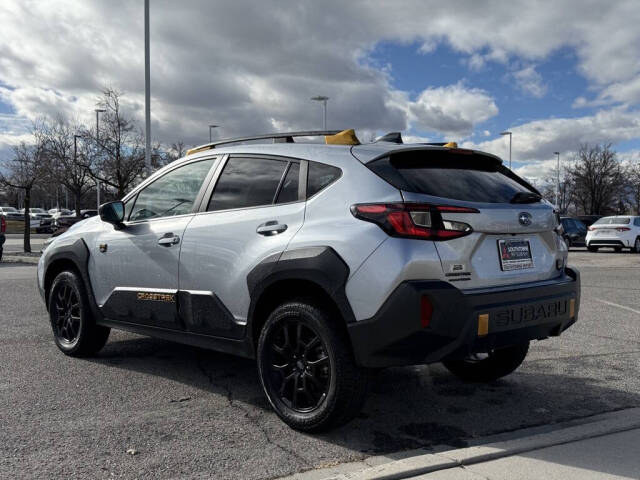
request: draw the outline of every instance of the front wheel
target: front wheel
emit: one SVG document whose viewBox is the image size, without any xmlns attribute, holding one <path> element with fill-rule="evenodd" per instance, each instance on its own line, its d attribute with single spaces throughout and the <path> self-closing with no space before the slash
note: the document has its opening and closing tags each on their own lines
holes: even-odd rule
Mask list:
<svg viewBox="0 0 640 480">
<path fill-rule="evenodd" d="M 343 326 L 326 311 L 311 304 L 300 302 L 290 302 L 280 306 L 271 313 L 262 330 L 258 341 L 257 354 L 259 374 L 264 391 L 271 405 L 282 420 L 294 429 L 304 431 L 322 431 L 348 422 L 360 411 L 365 399 L 370 378 L 369 372 L 357 366 Z"/>
<path fill-rule="evenodd" d="M 485 354 L 474 354 L 462 360 L 449 360 L 443 362 L 444 366 L 455 375 L 467 382 L 490 382 L 496 380 L 509 374 L 516 370 L 524 360 L 527 354 L 529 347 L 529 342 L 505 348 L 492 350 Z"/>
<path fill-rule="evenodd" d="M 640 253 L 640 237 L 637 237 L 635 240 L 632 250 L 633 253 Z"/>
<path fill-rule="evenodd" d="M 96 325 L 90 310 L 85 288 L 83 282 L 75 271 L 63 271 L 57 275 L 53 282 L 49 295 L 48 303 L 50 320 L 54 336 L 55 343 L 62 352 L 70 356 L 89 356 L 95 354 L 106 344 L 110 331 L 107 327 Z"/>
</svg>

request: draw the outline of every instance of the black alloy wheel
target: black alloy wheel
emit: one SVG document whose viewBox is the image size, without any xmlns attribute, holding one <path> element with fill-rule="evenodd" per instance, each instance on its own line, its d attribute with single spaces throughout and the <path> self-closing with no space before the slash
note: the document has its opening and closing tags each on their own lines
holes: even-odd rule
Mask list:
<svg viewBox="0 0 640 480">
<path fill-rule="evenodd" d="M 107 342 L 111 330 L 107 327 L 97 325 L 92 314 L 84 283 L 78 273 L 68 270 L 59 273 L 55 278 L 47 294 L 49 315 L 55 342 L 59 349 L 68 356 L 89 356 L 98 352 Z"/>
<path fill-rule="evenodd" d="M 272 330 L 267 341 L 268 348 L 267 355 L 268 367 L 270 371 L 267 375 L 270 390 L 277 393 L 278 400 L 295 412 L 304 413 L 310 412 L 318 408 L 326 399 L 331 381 L 331 362 L 325 345 L 319 334 L 311 326 L 303 324 L 300 319 L 292 318 L 287 318 L 280 321 Z"/>
<path fill-rule="evenodd" d="M 278 416 L 291 427 L 300 431 L 313 432 L 324 431 L 348 422 L 356 416 L 364 403 L 371 377 L 369 370 L 360 367 L 356 364 L 344 321 L 335 311 L 319 305 L 315 299 L 294 299 L 276 307 L 267 318 L 258 338 L 256 355 L 259 375 L 264 392 Z"/>
<path fill-rule="evenodd" d="M 70 282 L 63 282 L 59 287 L 53 299 L 53 304 L 54 310 L 51 312 L 54 334 L 62 344 L 71 347 L 79 338 L 81 319 L 79 294 Z"/>
</svg>

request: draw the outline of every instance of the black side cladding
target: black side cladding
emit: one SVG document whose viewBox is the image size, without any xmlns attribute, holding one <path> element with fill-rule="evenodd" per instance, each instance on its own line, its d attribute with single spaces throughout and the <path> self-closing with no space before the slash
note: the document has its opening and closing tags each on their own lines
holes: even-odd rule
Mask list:
<svg viewBox="0 0 640 480">
<path fill-rule="evenodd" d="M 256 306 L 262 294 L 271 286 L 280 281 L 291 280 L 306 280 L 314 283 L 323 289 L 334 301 L 347 323 L 353 323 L 355 319 L 346 295 L 345 288 L 349 273 L 349 267 L 332 248 L 325 246 L 289 250 L 281 254 L 275 254 L 265 259 L 252 270 L 247 277 L 247 283 L 251 299 L 248 318 L 251 324 Z"/>
</svg>

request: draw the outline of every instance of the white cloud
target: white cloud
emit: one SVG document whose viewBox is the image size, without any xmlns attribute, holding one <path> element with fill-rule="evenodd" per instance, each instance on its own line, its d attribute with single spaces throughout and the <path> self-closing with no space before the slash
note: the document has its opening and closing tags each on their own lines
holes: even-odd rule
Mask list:
<svg viewBox="0 0 640 480">
<path fill-rule="evenodd" d="M 574 118 L 558 118 L 535 121 L 509 128 L 512 133 L 512 157 L 515 171 L 531 179 L 541 180 L 548 176 L 549 162 L 556 157 L 553 152 L 559 151 L 563 162 L 572 158 L 581 143 L 616 143 L 640 137 L 640 111 L 631 111 L 621 108 L 600 111 L 593 115 Z M 474 148 L 496 154 L 507 161 L 509 153 L 509 142 L 501 137 L 478 143 L 468 141 L 462 145 L 467 148 Z M 626 158 L 626 154 L 620 154 L 620 158 Z"/>
<path fill-rule="evenodd" d="M 469 89 L 460 83 L 450 86 L 426 89 L 418 97 L 414 102 L 410 102 L 409 108 L 411 124 L 421 130 L 432 131 L 438 131 L 450 136 L 463 137 L 471 134 L 474 126 L 498 114 L 498 109 L 494 101 L 485 91 L 473 88 Z"/>
<path fill-rule="evenodd" d="M 508 63 L 516 57 L 526 64 L 535 64 L 564 46 L 576 51 L 580 71 L 590 81 L 599 102 L 635 105 L 640 101 L 637 84 L 640 73 L 640 10 L 636 1 L 558 0 L 552 3 L 527 0 L 513 0 L 506 9 L 502 1 L 452 3 L 418 0 L 372 4 L 367 0 L 283 3 L 272 0 L 263 0 L 258 8 L 250 1 L 227 2 L 154 0 L 151 6 L 152 112 L 154 137 L 169 142 L 182 139 L 191 144 L 207 140 L 209 122 L 221 123 L 220 135 L 249 134 L 283 128 L 307 129 L 321 126 L 321 112 L 308 98 L 321 93 L 329 96 L 329 126 L 381 131 L 406 129 L 409 120 L 421 128 L 451 135 L 468 135 L 476 125 L 498 113 L 495 101 L 479 89 L 457 85 L 429 89 L 429 79 L 425 79 L 424 91 L 414 103 L 390 85 L 388 72 L 370 67 L 367 56 L 378 42 L 418 43 L 424 53 L 432 52 L 441 41 L 468 56 L 469 67 L 478 69 L 488 62 Z M 125 0 L 72 1 L 3 0 L 0 4 L 0 94 L 20 116 L 29 119 L 62 109 L 91 123 L 96 94 L 106 83 L 125 91 L 127 107 L 142 119 L 144 85 L 142 3 Z M 536 96 L 545 88 L 533 70 L 521 74 L 525 87 Z"/>
<path fill-rule="evenodd" d="M 536 71 L 534 67 L 530 65 L 512 73 L 512 76 L 516 82 L 517 85 L 523 92 L 536 98 L 541 98 L 547 94 L 547 86 L 543 81 L 542 76 Z"/>
</svg>

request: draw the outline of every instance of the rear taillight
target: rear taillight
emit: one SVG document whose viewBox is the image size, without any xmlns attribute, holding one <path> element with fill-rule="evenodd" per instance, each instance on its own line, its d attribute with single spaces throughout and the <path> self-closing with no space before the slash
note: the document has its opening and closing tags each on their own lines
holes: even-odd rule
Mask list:
<svg viewBox="0 0 640 480">
<path fill-rule="evenodd" d="M 589 226 L 588 229 L 588 231 L 594 231 L 595 229 L 595 227 Z"/>
<path fill-rule="evenodd" d="M 473 232 L 471 226 L 465 223 L 444 218 L 442 214 L 451 213 L 479 213 L 477 209 L 455 206 L 406 203 L 396 203 L 392 204 L 358 204 L 351 207 L 352 214 L 357 218 L 377 224 L 387 233 L 392 236 L 408 238 L 415 238 L 440 241 L 463 237 Z"/>
<path fill-rule="evenodd" d="M 632 230 L 628 227 L 618 227 L 615 229 L 619 232 L 629 231 Z"/>
<path fill-rule="evenodd" d="M 4 216 L 1 216 L 0 219 L 0 231 L 1 233 L 5 233 L 6 231 L 6 220 Z"/>
</svg>

